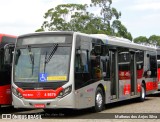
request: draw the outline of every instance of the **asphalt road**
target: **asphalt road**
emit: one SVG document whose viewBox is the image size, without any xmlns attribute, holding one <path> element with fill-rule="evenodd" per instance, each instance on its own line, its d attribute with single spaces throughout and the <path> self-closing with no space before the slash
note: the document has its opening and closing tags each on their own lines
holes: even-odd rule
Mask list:
<svg viewBox="0 0 160 122">
<path fill-rule="evenodd" d="M 80 121 L 86 121 L 84 120 L 90 121 L 94 120 L 99 122 L 100 121 L 113 121 L 117 120 L 121 122 L 123 121 L 127 121 L 127 122 L 131 121 L 135 121 L 135 118 L 141 121 L 145 119 L 145 122 L 154 120 L 155 121 L 160 121 L 160 98 L 160 94 L 157 94 L 153 95 L 147 96 L 145 101 L 143 102 L 138 102 L 138 100 L 136 99 L 129 100 L 115 103 L 109 104 L 107 104 L 105 110 L 99 113 L 94 113 L 90 110 L 92 109 L 76 110 L 68 110 L 64 109 L 57 112 L 47 113 L 45 112 L 41 109 L 14 109 L 13 107 L 3 106 L 0 109 L 0 118 L 4 117 L 4 114 L 8 114 L 10 115 L 17 121 L 16 119 L 17 115 L 21 118 L 29 117 L 34 118 L 39 117 L 43 119 L 48 119 L 44 121 L 51 121 L 55 120 L 60 121 L 68 120 L 73 121 L 77 120 Z M 0 121 L 2 121 L 5 119 L 1 119 Z M 38 122 L 41 122 L 39 119 Z M 21 119 L 17 120 L 20 121 L 20 120 Z M 129 119 L 127 118 L 130 117 Z M 156 118 L 158 118 L 159 116 L 159 119 Z M 10 120 L 13 121 L 15 120 Z"/>
</svg>

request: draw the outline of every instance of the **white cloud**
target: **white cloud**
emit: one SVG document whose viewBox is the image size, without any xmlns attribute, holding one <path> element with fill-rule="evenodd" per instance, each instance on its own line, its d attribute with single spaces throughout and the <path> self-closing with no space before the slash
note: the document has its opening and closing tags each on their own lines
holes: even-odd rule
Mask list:
<svg viewBox="0 0 160 122">
<path fill-rule="evenodd" d="M 124 25 L 125 24 L 126 24 L 130 26 L 132 28 L 137 28 L 137 30 L 139 30 L 145 28 L 145 29 L 150 28 L 154 28 L 156 23 L 158 23 L 160 20 L 160 14 L 153 14 L 151 15 L 143 16 L 133 19 L 130 21 L 125 21 Z M 153 18 L 157 18 L 158 19 L 153 19 Z"/>
<path fill-rule="evenodd" d="M 159 30 L 160 26 L 159 28 L 160 17 L 160 13 L 152 13 L 154 14 L 149 14 L 145 16 L 138 16 L 138 17 L 133 19 L 133 18 L 129 20 L 124 19 L 123 22 L 123 23 L 127 28 L 128 31 L 132 33 L 132 35 L 134 38 L 138 36 L 146 36 L 148 37 L 154 34 L 159 35 L 160 35 Z"/>
<path fill-rule="evenodd" d="M 121 2 L 121 0 L 112 0 L 112 4 L 113 2 L 116 3 Z"/>
<path fill-rule="evenodd" d="M 66 3 L 74 3 L 89 4 L 91 0 L 0 0 L 0 33 L 6 33 L 10 34 L 21 35 L 21 34 L 33 32 L 40 27 L 43 22 L 43 17 L 45 12 L 49 9 L 54 7 L 59 4 Z M 141 35 L 145 35 L 147 36 L 155 33 L 160 35 L 159 29 L 160 27 L 159 23 L 160 19 L 159 11 L 160 9 L 160 0 L 132 0 L 134 1 L 128 0 L 112 0 L 114 7 L 118 10 L 122 12 L 122 16 L 121 18 L 122 22 L 133 35 L 135 37 Z M 94 9 L 90 11 L 98 15 L 99 11 L 100 10 Z"/>
<path fill-rule="evenodd" d="M 133 9 L 138 10 L 160 10 L 160 2 L 158 3 L 148 3 L 134 6 Z"/>
<path fill-rule="evenodd" d="M 33 32 L 40 27 L 43 21 L 43 17 L 45 12 L 49 9 L 56 6 L 57 5 L 63 3 L 63 0 L 25 0 L 0 0 L 1 4 L 0 5 L 0 17 L 1 15 L 0 22 L 0 32 L 3 33 L 8 33 L 12 34 L 19 35 L 24 33 Z"/>
<path fill-rule="evenodd" d="M 45 12 L 47 12 L 47 10 L 56 6 L 59 4 L 72 3 L 90 4 L 90 0 L 0 0 L 0 33 L 6 33 L 18 35 L 22 35 L 21 34 L 33 32 L 41 26 L 44 20 L 44 18 L 43 17 Z"/>
<path fill-rule="evenodd" d="M 135 3 L 135 5 L 131 6 L 130 9 L 135 10 L 160 10 L 160 1 L 158 0 L 136 0 Z"/>
<path fill-rule="evenodd" d="M 62 0 L 66 3 L 70 3 L 83 4 L 90 4 L 91 2 L 91 0 Z"/>
<path fill-rule="evenodd" d="M 114 5 L 116 9 L 122 12 L 121 20 L 124 25 L 126 26 L 128 31 L 131 32 L 131 33 L 133 37 L 142 36 L 146 36 L 148 37 L 154 34 L 160 35 L 160 30 L 159 32 L 160 24 L 159 26 L 160 18 L 160 0 L 124 0 L 116 0 L 119 2 L 115 3 L 114 1 Z"/>
</svg>

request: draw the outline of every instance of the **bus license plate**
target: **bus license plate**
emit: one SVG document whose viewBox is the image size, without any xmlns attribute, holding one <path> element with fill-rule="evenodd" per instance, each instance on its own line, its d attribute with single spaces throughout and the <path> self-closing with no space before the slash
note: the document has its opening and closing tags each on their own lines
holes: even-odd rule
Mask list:
<svg viewBox="0 0 160 122">
<path fill-rule="evenodd" d="M 34 107 L 37 108 L 45 108 L 45 104 L 35 104 Z"/>
</svg>

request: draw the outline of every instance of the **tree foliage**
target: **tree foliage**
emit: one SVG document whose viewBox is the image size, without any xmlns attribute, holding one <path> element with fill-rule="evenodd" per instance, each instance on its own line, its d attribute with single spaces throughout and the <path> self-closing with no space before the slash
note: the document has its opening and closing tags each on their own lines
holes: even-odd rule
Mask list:
<svg viewBox="0 0 160 122">
<path fill-rule="evenodd" d="M 97 8 L 97 5 L 100 9 L 100 13 L 99 11 L 100 15 L 101 21 L 104 27 L 100 30 L 106 30 L 106 33 L 104 34 L 111 35 L 116 35 L 121 37 L 125 37 L 122 35 L 121 36 L 119 32 L 119 34 L 115 34 L 114 28 L 112 28 L 111 23 L 114 17 L 117 21 L 121 16 L 121 12 L 118 12 L 116 9 L 116 8 L 111 7 L 112 1 L 113 0 L 91 0 L 91 2 L 90 6 L 93 6 L 91 7 L 96 6 Z"/>
<path fill-rule="evenodd" d="M 135 44 L 136 43 L 143 44 L 148 44 L 148 40 L 147 37 L 143 36 L 140 36 L 134 39 Z"/>
<path fill-rule="evenodd" d="M 77 30 L 81 31 L 86 23 L 89 21 L 92 16 L 92 14 L 91 14 L 86 11 L 87 5 L 75 4 L 62 4 L 60 5 L 59 5 L 54 8 L 49 9 L 45 14 L 44 19 L 45 17 L 46 21 L 44 21 L 41 27 L 42 30 L 47 30 L 51 31 L 60 30 L 77 31 Z"/>
<path fill-rule="evenodd" d="M 152 35 L 148 38 L 144 36 L 140 36 L 134 39 L 134 42 L 137 43 L 148 45 L 155 45 L 160 46 L 160 36 L 156 35 Z"/>
<path fill-rule="evenodd" d="M 91 6 L 99 6 L 101 8 L 100 12 L 100 16 L 101 14 L 103 18 L 103 22 L 106 23 L 107 21 L 108 25 L 114 16 L 115 18 L 118 19 L 119 19 L 121 15 L 121 12 L 119 12 L 115 9 L 117 8 L 113 8 L 111 7 L 112 1 L 113 0 L 91 0 L 92 3 Z"/>
<path fill-rule="evenodd" d="M 91 33 L 96 34 L 100 33 L 110 35 L 118 36 L 130 39 L 132 39 L 132 38 L 131 34 L 127 31 L 127 29 L 118 19 L 120 18 L 121 14 L 121 13 L 116 10 L 117 9 L 111 7 L 112 1 L 113 0 L 91 0 L 92 4 L 90 6 L 91 8 L 97 6 L 101 9 L 99 14 L 98 16 L 88 11 L 89 6 L 85 4 L 84 5 L 80 4 L 62 4 L 50 9 L 45 13 L 44 18 L 45 20 L 42 25 L 40 29 L 36 30 L 37 31 L 77 31 L 85 33 Z"/>
<path fill-rule="evenodd" d="M 132 40 L 132 36 L 130 32 L 128 32 L 126 27 L 118 20 L 114 20 L 112 24 L 112 28 L 114 32 L 112 33 L 116 36 L 121 36 L 128 39 Z"/>
<path fill-rule="evenodd" d="M 153 35 L 149 37 L 148 40 L 149 44 L 151 44 L 155 45 L 160 46 L 160 36 L 154 35 Z"/>
</svg>

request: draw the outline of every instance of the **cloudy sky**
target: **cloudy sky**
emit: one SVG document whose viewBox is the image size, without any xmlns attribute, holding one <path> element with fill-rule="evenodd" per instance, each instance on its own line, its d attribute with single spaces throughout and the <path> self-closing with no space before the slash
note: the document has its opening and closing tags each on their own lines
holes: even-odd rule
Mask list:
<svg viewBox="0 0 160 122">
<path fill-rule="evenodd" d="M 51 8 L 54 7 L 59 4 L 66 3 L 90 3 L 90 0 L 0 0 L 0 33 L 5 33 L 15 35 L 19 35 L 27 33 L 33 32 L 40 27 L 43 22 L 43 16 L 46 11 Z M 153 34 L 160 35 L 160 0 L 112 0 L 113 2 L 112 7 L 114 7 L 119 11 L 121 11 L 122 15 L 120 20 L 122 21 L 122 22 L 127 28 L 134 38 L 138 36 L 146 36 L 148 37 Z"/>
</svg>

